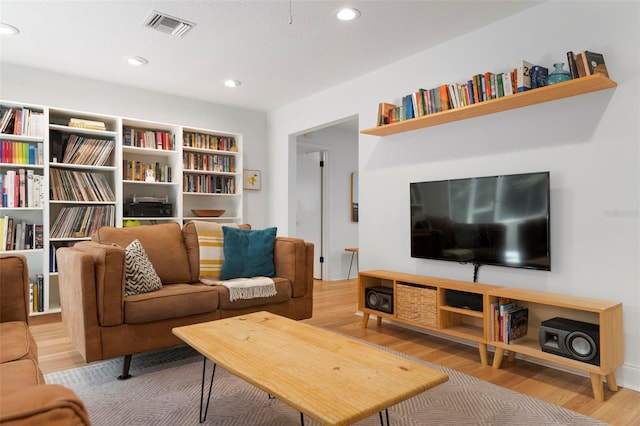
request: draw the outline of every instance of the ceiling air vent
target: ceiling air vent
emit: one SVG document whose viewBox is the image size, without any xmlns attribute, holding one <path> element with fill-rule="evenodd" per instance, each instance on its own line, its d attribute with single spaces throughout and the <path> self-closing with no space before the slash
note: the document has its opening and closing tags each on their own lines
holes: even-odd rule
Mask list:
<svg viewBox="0 0 640 426">
<path fill-rule="evenodd" d="M 182 19 L 171 16 L 157 11 L 153 11 L 144 22 L 144 26 L 178 37 L 184 36 L 195 24 Z"/>
</svg>

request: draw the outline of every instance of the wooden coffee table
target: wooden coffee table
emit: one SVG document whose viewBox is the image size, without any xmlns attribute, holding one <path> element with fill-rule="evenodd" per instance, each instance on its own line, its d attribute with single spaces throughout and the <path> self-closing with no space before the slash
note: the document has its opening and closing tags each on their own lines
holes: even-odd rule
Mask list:
<svg viewBox="0 0 640 426">
<path fill-rule="evenodd" d="M 206 359 L 210 360 L 235 375 L 300 411 L 302 422 L 304 414 L 326 425 L 347 425 L 382 411 L 448 380 L 448 375 L 418 363 L 336 333 L 266 312 L 259 312 L 236 317 L 198 324 L 174 328 L 173 333 L 204 356 L 201 397 L 204 395 Z M 201 398 L 201 423 L 203 418 Z"/>
</svg>

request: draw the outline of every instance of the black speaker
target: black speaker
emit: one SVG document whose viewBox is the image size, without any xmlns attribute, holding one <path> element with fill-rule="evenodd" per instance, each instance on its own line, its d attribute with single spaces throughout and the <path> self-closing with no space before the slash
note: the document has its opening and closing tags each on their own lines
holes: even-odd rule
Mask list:
<svg viewBox="0 0 640 426">
<path fill-rule="evenodd" d="M 446 290 L 445 295 L 445 300 L 446 304 L 450 306 L 464 309 L 468 309 L 480 312 L 484 311 L 483 310 L 483 295 L 478 293 L 474 293 L 462 291 L 452 290 Z"/>
<path fill-rule="evenodd" d="M 389 287 L 377 286 L 379 287 L 371 287 L 365 288 L 365 307 L 389 314 L 393 314 L 393 289 Z"/>
<path fill-rule="evenodd" d="M 600 365 L 599 338 L 599 325 L 563 318 L 557 317 L 542 322 L 539 331 L 539 341 L 542 351 L 573 359 L 595 365 Z"/>
</svg>

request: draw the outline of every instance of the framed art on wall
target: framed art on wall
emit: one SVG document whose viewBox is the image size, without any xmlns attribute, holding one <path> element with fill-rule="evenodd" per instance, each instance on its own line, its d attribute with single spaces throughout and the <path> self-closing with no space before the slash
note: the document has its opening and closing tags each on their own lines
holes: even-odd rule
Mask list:
<svg viewBox="0 0 640 426">
<path fill-rule="evenodd" d="M 243 172 L 243 188 L 250 190 L 261 190 L 261 170 L 253 170 L 245 169 Z"/>
</svg>

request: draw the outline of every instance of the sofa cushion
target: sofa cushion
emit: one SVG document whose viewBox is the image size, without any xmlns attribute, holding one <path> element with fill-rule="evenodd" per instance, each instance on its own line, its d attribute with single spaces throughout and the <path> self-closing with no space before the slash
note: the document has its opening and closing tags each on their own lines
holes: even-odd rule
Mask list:
<svg viewBox="0 0 640 426">
<path fill-rule="evenodd" d="M 13 426 L 20 425 L 70 426 L 91 425 L 91 421 L 86 408 L 75 392 L 68 388 L 55 384 L 43 384 L 39 386 L 24 388 L 3 397 L 0 406 L 0 424 Z"/>
<path fill-rule="evenodd" d="M 22 359 L 16 361 L 0 364 L 0 396 L 8 395 L 22 389 L 38 385 L 45 383 L 43 375 L 39 368 L 36 360 L 32 359 Z"/>
<path fill-rule="evenodd" d="M 230 294 L 229 289 L 221 285 L 214 286 L 219 292 L 219 308 L 223 310 L 229 310 L 246 308 L 268 304 L 285 302 L 291 299 L 292 291 L 290 282 L 288 279 L 275 277 L 273 278 L 277 294 L 269 297 L 261 297 L 249 299 L 239 299 L 232 302 L 230 299 Z"/>
<path fill-rule="evenodd" d="M 148 257 L 144 248 L 137 238 L 125 248 L 125 295 L 128 296 L 145 293 L 158 290 L 162 287 L 162 283 Z"/>
<path fill-rule="evenodd" d="M 30 359 L 37 360 L 37 346 L 33 337 L 26 323 L 22 321 L 11 321 L 9 322 L 0 323 L 0 363 L 5 363 L 22 359 Z"/>
<path fill-rule="evenodd" d="M 171 283 L 192 282 L 189 261 L 180 226 L 177 222 L 121 228 L 111 227 L 102 227 L 92 235 L 92 240 L 105 244 L 116 244 L 122 247 L 127 247 L 133 240 L 138 239 L 145 249 L 148 256 L 163 284 Z"/>
<path fill-rule="evenodd" d="M 138 324 L 205 313 L 215 311 L 219 305 L 219 300 L 217 287 L 185 283 L 177 283 L 162 286 L 158 291 L 130 296 L 125 299 L 124 308 L 124 323 L 129 324 Z"/>
<path fill-rule="evenodd" d="M 271 277 L 275 276 L 274 259 L 274 246 L 277 232 L 277 228 L 273 227 L 261 230 L 245 230 L 226 227 L 223 227 L 224 241 L 224 245 L 223 249 L 225 258 L 220 275 L 220 280 L 227 280 L 235 278 L 248 278 L 260 276 Z"/>
</svg>

